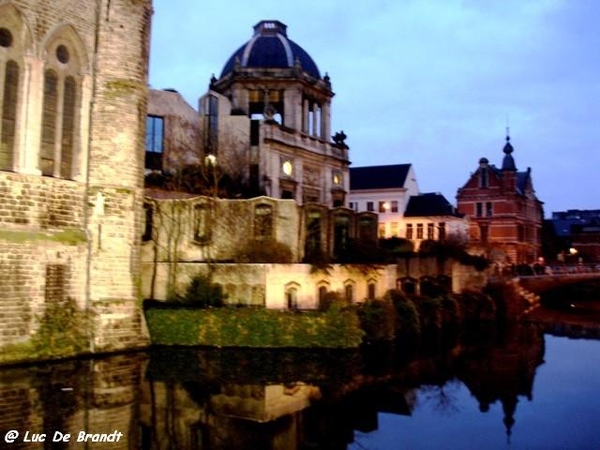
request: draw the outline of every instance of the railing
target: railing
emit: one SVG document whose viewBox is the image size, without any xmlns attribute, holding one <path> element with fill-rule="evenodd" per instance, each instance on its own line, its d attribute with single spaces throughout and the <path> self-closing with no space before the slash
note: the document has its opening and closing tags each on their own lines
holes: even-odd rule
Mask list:
<svg viewBox="0 0 600 450">
<path fill-rule="evenodd" d="M 576 264 L 555 264 L 543 266 L 538 264 L 528 265 L 526 269 L 524 264 L 516 267 L 513 274 L 520 277 L 528 277 L 551 276 L 563 275 L 563 276 L 583 274 L 589 274 L 596 273 L 600 274 L 600 263 L 580 263 Z"/>
</svg>

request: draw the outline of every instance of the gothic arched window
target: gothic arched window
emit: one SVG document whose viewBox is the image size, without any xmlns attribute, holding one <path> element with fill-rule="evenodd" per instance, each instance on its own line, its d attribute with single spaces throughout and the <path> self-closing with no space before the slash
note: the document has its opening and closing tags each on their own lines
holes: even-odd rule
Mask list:
<svg viewBox="0 0 600 450">
<path fill-rule="evenodd" d="M 16 60 L 19 56 L 17 46 L 12 31 L 6 27 L 0 26 L 0 170 L 13 170 L 15 159 L 15 141 L 17 122 L 17 112 L 20 71 L 19 65 Z"/>
<path fill-rule="evenodd" d="M 0 145 L 0 170 L 12 170 L 14 158 L 14 146 L 16 130 L 16 118 L 18 95 L 19 73 L 19 66 L 14 60 L 8 60 L 5 66 L 4 73 L 4 83 L 2 95 L 2 114 L 0 128 L 1 132 Z"/>
<path fill-rule="evenodd" d="M 76 165 L 78 161 L 78 141 L 79 125 L 78 115 L 81 93 L 81 65 L 75 45 L 71 43 L 69 35 L 71 31 L 67 30 L 59 37 L 50 42 L 47 47 L 44 76 L 43 102 L 40 158 L 40 168 L 43 175 L 69 179 L 73 179 L 77 173 Z"/>
</svg>

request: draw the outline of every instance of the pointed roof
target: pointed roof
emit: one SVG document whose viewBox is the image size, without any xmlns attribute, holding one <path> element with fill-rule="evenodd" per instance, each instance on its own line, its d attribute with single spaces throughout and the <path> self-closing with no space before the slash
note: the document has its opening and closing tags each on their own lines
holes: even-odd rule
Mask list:
<svg viewBox="0 0 600 450">
<path fill-rule="evenodd" d="M 516 165 L 514 159 L 512 155 L 514 149 L 510 142 L 510 136 L 506 135 L 506 143 L 503 149 L 503 151 L 505 154 L 502 165 L 502 171 L 516 171 Z"/>
</svg>

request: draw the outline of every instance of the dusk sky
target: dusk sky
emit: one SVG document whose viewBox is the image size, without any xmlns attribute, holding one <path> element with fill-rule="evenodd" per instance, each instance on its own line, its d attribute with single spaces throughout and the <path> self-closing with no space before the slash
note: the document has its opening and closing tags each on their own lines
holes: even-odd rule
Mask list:
<svg viewBox="0 0 600 450">
<path fill-rule="evenodd" d="M 481 156 L 500 167 L 508 122 L 517 167 L 521 172 L 530 167 L 537 196 L 544 204 L 546 218 L 554 211 L 570 209 L 600 209 L 600 1 L 590 0 L 331 0 L 277 1 L 273 0 L 202 2 L 195 0 L 154 0 L 150 73 L 151 88 L 176 88 L 195 109 L 198 98 L 206 92 L 211 74 L 218 76 L 230 55 L 252 37 L 253 26 L 262 19 L 278 20 L 288 25 L 287 36 L 310 54 L 322 74 L 329 74 L 335 94 L 332 105 L 332 132 L 342 130 L 347 134 L 352 166 L 413 163 L 421 192 L 440 192 L 454 205 L 456 192 L 476 169 Z"/>
</svg>

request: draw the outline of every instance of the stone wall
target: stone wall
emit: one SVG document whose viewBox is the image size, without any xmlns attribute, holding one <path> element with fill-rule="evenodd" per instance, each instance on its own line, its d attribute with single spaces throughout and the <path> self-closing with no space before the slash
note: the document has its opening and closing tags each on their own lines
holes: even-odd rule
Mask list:
<svg viewBox="0 0 600 450">
<path fill-rule="evenodd" d="M 169 263 L 142 263 L 142 284 L 144 297 L 159 300 L 168 300 L 171 289 L 182 294 L 191 279 L 194 275 L 211 273 L 213 282 L 222 286 L 227 298 L 227 303 L 236 305 L 259 306 L 278 309 L 286 309 L 290 307 L 288 303 L 289 294 L 293 291 L 295 306 L 300 309 L 313 309 L 318 307 L 320 292 L 336 292 L 343 298 L 349 297 L 352 302 L 361 302 L 369 297 L 369 285 L 373 285 L 373 296 L 380 299 L 388 290 L 396 288 L 396 265 L 387 265 L 376 268 L 335 264 L 322 271 L 315 271 L 313 266 L 306 264 L 220 264 L 188 263 L 179 265 L 176 285 L 172 288 L 168 283 L 170 267 Z"/>
<path fill-rule="evenodd" d="M 95 314 L 95 337 L 89 348 L 103 351 L 143 345 L 146 341 L 139 305 L 139 244 L 142 222 L 145 119 L 147 108 L 147 74 L 152 0 L 84 0 L 76 2 L 14 0 L 0 2 L 0 27 L 8 29 L 14 40 L 0 55 L 0 71 L 9 63 L 18 65 L 18 82 L 11 98 L 16 99 L 14 129 L 9 157 L 3 159 L 0 176 L 0 273 L 4 275 L 0 281 L 0 345 L 24 342 L 36 331 L 37 319 L 49 302 L 74 301 L 77 306 Z M 72 116 L 65 115 L 68 108 L 66 90 L 73 85 Z M 55 73 L 57 94 L 53 97 L 51 73 Z M 55 97 L 58 106 L 51 109 Z M 8 88 L 0 86 L 2 94 Z"/>
</svg>

